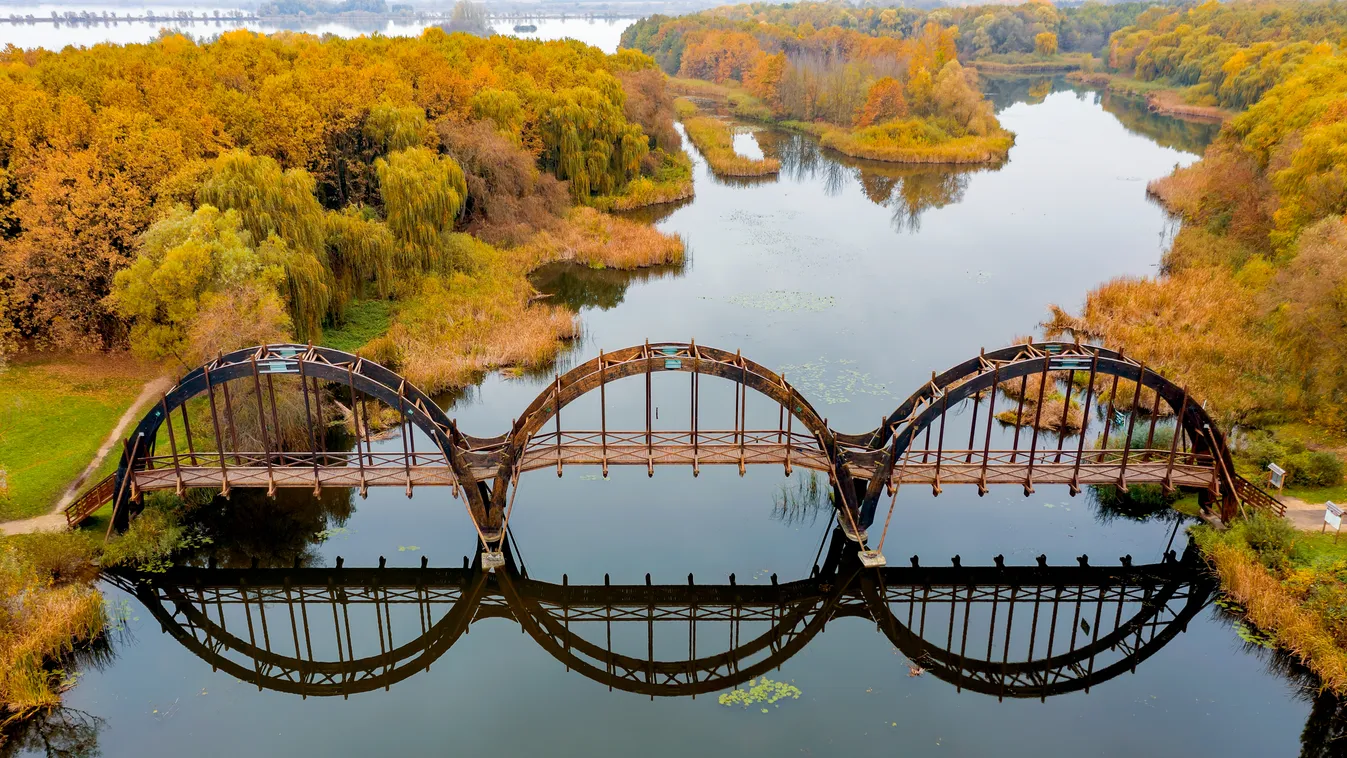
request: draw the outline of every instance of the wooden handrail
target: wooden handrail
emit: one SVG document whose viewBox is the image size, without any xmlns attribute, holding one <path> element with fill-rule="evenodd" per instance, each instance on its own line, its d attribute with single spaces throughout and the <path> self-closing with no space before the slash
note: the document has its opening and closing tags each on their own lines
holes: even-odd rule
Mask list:
<svg viewBox="0 0 1347 758">
<path fill-rule="evenodd" d="M 73 529 L 81 524 L 100 508 L 112 500 L 115 486 L 115 474 L 110 474 L 85 492 L 69 504 L 64 510 L 68 527 Z"/>
</svg>

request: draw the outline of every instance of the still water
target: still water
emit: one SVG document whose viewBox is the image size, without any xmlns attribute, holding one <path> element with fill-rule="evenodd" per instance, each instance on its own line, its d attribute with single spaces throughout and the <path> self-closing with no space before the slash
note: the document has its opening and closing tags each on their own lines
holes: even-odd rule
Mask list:
<svg viewBox="0 0 1347 758">
<path fill-rule="evenodd" d="M 169 5 L 69 5 L 33 4 L 29 5 L 0 5 L 0 18 L 9 16 L 50 18 L 52 12 L 87 11 L 93 15 L 114 14 L 124 18 L 117 20 L 102 20 L 92 23 L 0 23 L 0 47 L 10 44 L 27 49 L 35 48 L 60 49 L 68 45 L 86 47 L 102 43 L 126 44 L 147 42 L 157 37 L 162 28 L 177 31 L 199 39 L 209 39 L 233 29 L 248 29 L 264 33 L 299 31 L 317 35 L 332 34 L 344 38 L 378 33 L 387 36 L 415 36 L 439 21 L 351 18 L 312 20 L 298 18 L 239 21 L 212 17 L 217 13 L 224 17 L 235 8 L 228 6 Z M 544 19 L 527 22 L 537 27 L 537 31 L 515 34 L 513 27 L 521 22 L 510 20 L 493 20 L 492 27 L 495 33 L 540 39 L 577 38 L 611 53 L 616 50 L 622 32 L 632 19 L 569 19 Z M 129 15 L 171 16 L 191 11 L 196 19 L 146 22 L 124 20 Z"/>
<path fill-rule="evenodd" d="M 219 566 L 306 566 L 289 587 L 260 575 L 165 574 L 167 594 L 239 602 L 193 617 L 109 585 L 108 596 L 125 617 L 104 654 L 84 667 L 61 718 L 30 738 L 30 752 L 43 753 L 43 739 L 81 741 L 111 755 L 627 754 L 1127 756 L 1146 755 L 1298 755 L 1306 722 L 1318 724 L 1334 703 L 1313 701 L 1285 663 L 1242 641 L 1197 579 L 1132 576 L 1141 596 L 1123 596 L 1083 570 L 961 606 L 988 577 L 947 573 L 954 555 L 966 566 L 1033 567 L 1038 556 L 1070 573 L 1084 554 L 1092 566 L 1161 564 L 1168 548 L 1183 553 L 1183 527 L 1172 513 L 1132 517 L 1049 486 L 1026 498 L 1017 488 L 900 491 L 884 550 L 892 565 L 942 567 L 945 579 L 895 582 L 884 590 L 892 617 L 877 626 L 865 609 L 875 590 L 829 564 L 830 510 L 805 473 L 705 468 L 697 479 L 682 469 L 590 471 L 525 475 L 511 522 L 515 572 L 483 584 L 462 568 L 476 537 L 460 500 L 428 487 L 408 499 L 395 490 L 253 499 L 207 507 Z M 998 169 L 915 168 L 845 159 L 798 135 L 759 129 L 742 148 L 782 160 L 780 177 L 749 182 L 718 180 L 694 151 L 696 198 L 643 214 L 688 243 L 689 261 L 680 268 L 630 273 L 556 267 L 537 273 L 538 288 L 581 311 L 585 336 L 556 370 L 608 349 L 654 340 L 686 340 L 733 350 L 781 371 L 843 432 L 869 429 L 935 371 L 1039 329 L 1051 303 L 1078 310 L 1088 290 L 1111 277 L 1152 275 L 1175 229 L 1144 193 L 1146 181 L 1194 160 L 1211 133 L 1045 79 L 988 81 L 1004 125 L 1019 135 L 1008 162 Z M 445 402 L 464 430 L 481 437 L 502 432 L 552 376 L 495 376 Z M 615 384 L 608 391 L 609 424 L 636 426 L 644 387 Z M 684 374 L 655 376 L 656 406 L 680 407 L 688 391 Z M 747 704 L 751 684 L 738 674 L 764 664 L 780 700 Z M 977 661 L 1036 660 L 1016 678 L 981 681 Z M 423 585 L 395 578 L 424 561 L 440 572 Z M 750 395 L 749 421 L 776 422 L 776 408 Z M 291 654 L 339 663 L 296 676 Z M 1084 605 L 1041 601 L 1073 585 Z M 566 413 L 596 415 L 598 405 L 581 400 Z M 389 574 L 359 574 L 385 559 Z"/>
</svg>

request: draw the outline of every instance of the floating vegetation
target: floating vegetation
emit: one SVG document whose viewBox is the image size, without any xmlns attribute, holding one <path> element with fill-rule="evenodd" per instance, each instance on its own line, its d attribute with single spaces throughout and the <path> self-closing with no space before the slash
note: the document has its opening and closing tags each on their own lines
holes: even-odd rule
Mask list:
<svg viewBox="0 0 1347 758">
<path fill-rule="evenodd" d="M 780 290 L 774 290 L 765 292 L 728 297 L 728 302 L 745 307 L 772 312 L 819 312 L 835 306 L 835 299 L 831 296 L 822 296 L 804 292 Z"/>
<path fill-rule="evenodd" d="M 802 691 L 792 683 L 776 681 L 765 676 L 758 679 L 750 679 L 745 686 L 720 695 L 718 699 L 720 704 L 728 707 L 739 706 L 745 709 L 751 706 L 764 703 L 776 708 L 779 700 L 786 699 L 799 699 Z M 761 708 L 761 712 L 765 713 L 769 712 L 769 708 Z"/>
<path fill-rule="evenodd" d="M 400 546 L 397 548 L 399 552 L 415 552 L 420 550 L 419 546 L 412 545 L 410 546 Z"/>
<path fill-rule="evenodd" d="M 886 385 L 873 381 L 869 375 L 848 367 L 856 362 L 849 360 L 831 361 L 821 358 L 804 364 L 782 366 L 780 371 L 791 385 L 810 398 L 816 398 L 827 404 L 849 403 L 855 397 L 863 395 L 878 397 L 892 397 Z"/>
<path fill-rule="evenodd" d="M 1238 621 L 1235 625 L 1235 631 L 1242 640 L 1248 643 L 1270 649 L 1274 647 L 1274 639 L 1272 635 L 1259 629 L 1244 621 Z"/>
<path fill-rule="evenodd" d="M 352 533 L 347 527 L 334 527 L 319 531 L 314 534 L 314 541 L 320 543 L 325 541 L 334 537 L 340 536 L 344 538 L 348 537 Z"/>
<path fill-rule="evenodd" d="M 806 524 L 813 525 L 825 505 L 831 505 L 831 491 L 825 486 L 820 484 L 820 478 L 816 472 L 811 472 L 797 479 L 793 486 L 782 484 L 779 492 L 773 495 L 773 509 L 772 518 L 787 525 Z"/>
</svg>

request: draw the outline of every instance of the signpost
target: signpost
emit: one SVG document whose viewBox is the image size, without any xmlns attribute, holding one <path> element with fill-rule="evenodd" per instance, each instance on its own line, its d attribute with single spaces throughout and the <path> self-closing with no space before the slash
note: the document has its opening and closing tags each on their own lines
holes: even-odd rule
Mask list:
<svg viewBox="0 0 1347 758">
<path fill-rule="evenodd" d="M 1321 528 L 1321 534 L 1325 531 L 1327 526 L 1332 525 L 1335 529 L 1335 543 L 1342 524 L 1343 508 L 1328 500 L 1324 515 L 1324 524 Z"/>
<path fill-rule="evenodd" d="M 1285 476 L 1286 471 L 1274 463 L 1269 463 L 1267 467 L 1269 472 L 1269 486 L 1277 488 L 1279 496 L 1284 486 Z"/>
</svg>

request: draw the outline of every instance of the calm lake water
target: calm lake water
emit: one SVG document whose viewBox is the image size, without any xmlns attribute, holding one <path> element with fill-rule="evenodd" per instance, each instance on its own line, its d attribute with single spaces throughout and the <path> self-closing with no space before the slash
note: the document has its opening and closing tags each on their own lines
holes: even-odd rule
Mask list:
<svg viewBox="0 0 1347 758">
<path fill-rule="evenodd" d="M 32 15 L 39 18 L 50 18 L 52 12 L 87 11 L 101 17 L 105 12 L 119 16 L 152 14 L 156 16 L 170 16 L 189 11 L 199 18 L 194 20 L 142 22 L 121 20 L 92 23 L 0 23 L 0 48 L 9 43 L 21 48 L 59 49 L 68 45 L 85 47 L 102 43 L 142 43 L 155 38 L 163 27 L 207 40 L 229 30 L 244 28 L 266 33 L 286 30 L 351 37 L 376 33 L 388 36 L 412 36 L 435 24 L 427 21 L 353 18 L 315 21 L 297 19 L 234 22 L 227 19 L 201 19 L 200 16 L 226 15 L 232 8 L 228 6 L 158 5 L 68 5 L 34 4 L 30 5 L 0 5 L 0 17 Z M 551 39 L 566 37 L 581 39 L 610 53 L 616 50 L 622 32 L 632 19 L 570 19 L 544 19 L 527 22 L 537 27 L 537 31 L 517 34 L 521 37 Z M 498 20 L 492 23 L 493 30 L 500 34 L 514 34 L 513 26 L 525 22 Z"/>
<path fill-rule="evenodd" d="M 1042 699 L 982 694 L 974 682 L 920 671 L 868 617 L 837 617 L 767 675 L 799 694 L 774 703 L 722 704 L 715 689 L 700 697 L 651 697 L 606 669 L 568 670 L 566 649 L 616 648 L 633 660 L 702 658 L 739 648 L 774 624 L 698 623 L 694 654 L 687 619 L 661 620 L 644 607 L 613 624 L 566 617 L 576 638 L 554 635 L 552 652 L 503 613 L 505 588 L 492 585 L 466 635 L 444 632 L 451 606 L 361 606 L 357 590 L 331 589 L 348 603 L 277 604 L 281 589 L 226 612 L 231 636 L 286 653 L 308 648 L 329 661 L 371 656 L 370 680 L 347 698 L 283 692 L 284 656 L 252 659 L 219 647 L 191 647 L 163 631 L 150 606 L 112 586 L 107 593 L 126 618 L 100 659 L 84 666 L 63 719 L 31 739 L 30 752 L 43 753 L 42 737 L 94 745 L 106 755 L 628 754 L 1113 756 L 1166 755 L 1281 756 L 1301 753 L 1301 732 L 1336 704 L 1313 701 L 1284 663 L 1238 637 L 1231 620 L 1200 593 L 1192 614 L 1167 631 L 1165 611 L 1119 602 L 1117 618 L 1144 617 L 1134 646 L 1127 634 L 1100 656 L 1026 674 L 1020 684 L 1047 688 Z M 1145 193 L 1145 182 L 1194 160 L 1212 130 L 1153 116 L 1134 103 L 1071 90 L 1053 79 L 997 79 L 985 85 L 1018 141 L 1000 169 L 916 168 L 845 159 L 798 135 L 759 129 L 742 148 L 782 160 L 780 177 L 750 182 L 718 180 L 694 151 L 696 199 L 643 214 L 687 241 L 690 259 L 679 269 L 629 273 L 554 266 L 536 275 L 538 287 L 581 311 L 585 335 L 556 370 L 611 349 L 653 340 L 687 341 L 733 350 L 782 371 L 840 431 L 868 430 L 935 371 L 1038 330 L 1050 303 L 1077 310 L 1089 289 L 1114 276 L 1152 276 L 1175 228 Z M 557 585 L 674 585 L 736 585 L 759 594 L 807 584 L 832 531 L 828 506 L 810 495 L 808 473 L 707 468 L 696 478 L 682 469 L 638 470 L 538 472 L 523 477 L 512 521 L 514 556 L 533 581 Z M 1173 514 L 1131 519 L 1062 488 L 995 488 L 983 499 L 971 488 L 950 487 L 939 499 L 919 487 L 901 490 L 884 550 L 892 565 L 948 566 L 956 554 L 965 566 L 1033 566 L 1041 553 L 1052 566 L 1118 565 L 1120 555 L 1148 565 L 1185 541 Z M 242 495 L 215 513 L 215 558 L 221 566 L 330 566 L 365 567 L 461 567 L 477 539 L 460 500 L 426 487 L 409 499 L 391 489 L 260 500 Z M 952 656 L 997 660 L 997 649 L 1044 652 L 1049 629 L 1062 651 L 1116 628 L 1112 600 L 1060 615 L 1021 597 L 1019 605 L 931 604 L 897 620 Z M 494 376 L 446 402 L 464 430 L 480 436 L 502 433 L 552 376 Z M 639 425 L 644 387 L 636 379 L 608 389 L 609 428 Z M 683 375 L 655 376 L 655 403 L 681 410 L 688 390 Z M 434 654 L 398 674 L 386 647 L 428 644 Z M 702 401 L 704 418 L 728 418 L 730 390 Z M 776 422 L 776 408 L 750 395 L 749 424 Z M 570 405 L 566 413 L 597 416 L 597 398 Z M 1052 691 L 1104 672 L 1086 691 Z M 728 659 L 714 679 L 749 664 Z M 1000 632 L 1012 605 L 1016 631 Z M 1323 749 L 1312 728 L 1306 750 Z"/>
</svg>

